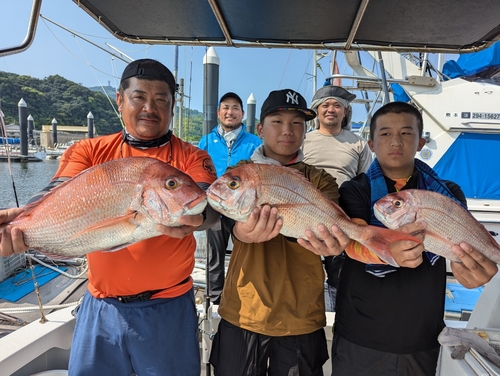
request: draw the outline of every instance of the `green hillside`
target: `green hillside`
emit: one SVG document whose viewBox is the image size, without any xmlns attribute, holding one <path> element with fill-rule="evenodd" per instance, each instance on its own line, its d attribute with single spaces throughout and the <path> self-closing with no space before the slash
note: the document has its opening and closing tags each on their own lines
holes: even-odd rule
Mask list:
<svg viewBox="0 0 500 376">
<path fill-rule="evenodd" d="M 114 100 L 116 96 L 116 94 L 117 88 L 115 88 L 111 86 L 106 86 L 101 87 L 99 86 L 89 87 L 89 90 L 103 93 L 103 89 L 105 91 L 108 96 Z"/>
</svg>

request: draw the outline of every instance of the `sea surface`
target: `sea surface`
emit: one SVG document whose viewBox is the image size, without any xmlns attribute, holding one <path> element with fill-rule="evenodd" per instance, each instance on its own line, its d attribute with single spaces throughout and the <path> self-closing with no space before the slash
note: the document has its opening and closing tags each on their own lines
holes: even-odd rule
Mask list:
<svg viewBox="0 0 500 376">
<path fill-rule="evenodd" d="M 41 162 L 25 162 L 21 163 L 17 162 L 11 164 L 12 168 L 12 173 L 13 179 L 10 177 L 9 166 L 7 162 L 0 162 L 0 208 L 8 208 L 17 206 L 13 187 L 13 181 L 16 190 L 19 203 L 19 206 L 23 207 L 32 196 L 47 186 L 58 168 L 59 160 L 45 160 Z"/>
</svg>

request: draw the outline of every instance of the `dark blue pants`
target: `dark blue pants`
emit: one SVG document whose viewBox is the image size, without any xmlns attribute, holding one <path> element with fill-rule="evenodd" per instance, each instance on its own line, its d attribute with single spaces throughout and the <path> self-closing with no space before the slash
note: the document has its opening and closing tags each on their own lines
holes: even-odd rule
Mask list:
<svg viewBox="0 0 500 376">
<path fill-rule="evenodd" d="M 69 376 L 110 376 L 129 376 L 133 373 L 143 376 L 148 375 L 199 376 L 201 371 L 199 351 L 198 323 L 193 290 L 177 298 L 122 303 L 113 298 L 97 299 L 87 292 L 77 313 L 76 326 L 70 354 L 69 369 Z"/>
<path fill-rule="evenodd" d="M 207 230 L 207 234 L 209 246 L 209 291 L 213 304 L 219 304 L 225 280 L 225 258 L 231 232 L 234 225 L 234 220 L 224 216 L 220 216 L 220 226 L 215 226 Z"/>
</svg>

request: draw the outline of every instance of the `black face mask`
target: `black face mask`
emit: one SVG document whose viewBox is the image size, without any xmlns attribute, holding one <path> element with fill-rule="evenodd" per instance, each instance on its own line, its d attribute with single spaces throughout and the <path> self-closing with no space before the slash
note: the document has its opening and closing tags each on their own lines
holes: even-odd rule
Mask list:
<svg viewBox="0 0 500 376">
<path fill-rule="evenodd" d="M 132 147 L 145 149 L 146 148 L 158 147 L 166 144 L 171 140 L 172 131 L 170 130 L 164 135 L 162 137 L 152 140 L 139 140 L 134 138 L 124 130 L 122 132 L 122 140 L 126 143 Z"/>
</svg>

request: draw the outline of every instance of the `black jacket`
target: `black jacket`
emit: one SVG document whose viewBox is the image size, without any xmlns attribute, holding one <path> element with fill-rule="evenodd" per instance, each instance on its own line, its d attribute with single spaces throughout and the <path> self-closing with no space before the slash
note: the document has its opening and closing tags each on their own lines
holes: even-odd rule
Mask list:
<svg viewBox="0 0 500 376">
<path fill-rule="evenodd" d="M 444 325 L 444 308 L 446 281 L 446 265 L 444 257 L 439 258 L 433 266 L 425 256 L 423 263 L 416 268 L 401 268 L 382 277 L 376 276 L 366 272 L 364 264 L 346 257 L 339 277 L 336 305 L 336 315 L 335 332 L 347 340 L 358 345 L 381 351 L 400 354 L 428 350 L 439 346 L 437 338 Z M 351 218 L 360 218 L 370 223 L 370 189 L 365 173 L 345 183 L 340 188 L 340 205 Z M 466 200 L 459 186 L 451 182 L 445 182 L 457 199 L 466 204 Z M 416 172 L 403 189 L 417 188 L 418 178 Z M 394 182 L 386 177 L 388 192 L 395 192 Z"/>
</svg>

